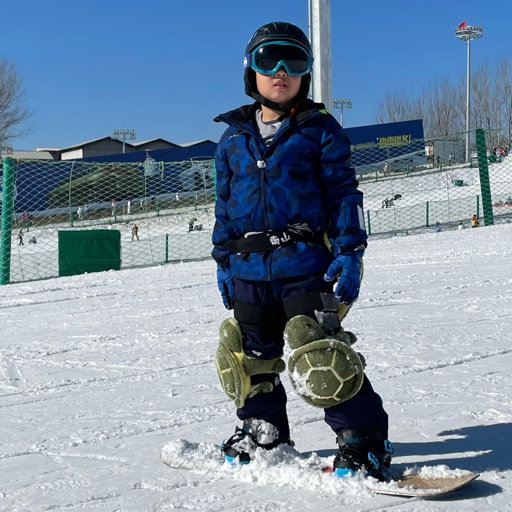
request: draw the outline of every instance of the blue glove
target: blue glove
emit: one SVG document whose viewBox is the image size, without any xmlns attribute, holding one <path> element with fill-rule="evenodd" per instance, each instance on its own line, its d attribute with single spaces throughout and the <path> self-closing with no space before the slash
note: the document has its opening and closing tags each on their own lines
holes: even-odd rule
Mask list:
<svg viewBox="0 0 512 512">
<path fill-rule="evenodd" d="M 217 271 L 217 275 L 218 285 L 222 298 L 224 306 L 229 310 L 233 309 L 233 300 L 236 299 L 233 279 L 229 268 L 224 269 L 219 266 Z"/>
<path fill-rule="evenodd" d="M 361 282 L 361 277 L 362 258 L 365 251 L 358 251 L 339 254 L 337 255 L 325 274 L 323 279 L 328 282 L 335 281 L 338 274 L 340 274 L 338 283 L 335 290 L 335 295 L 339 302 L 348 306 L 355 301 L 359 294 Z"/>
</svg>

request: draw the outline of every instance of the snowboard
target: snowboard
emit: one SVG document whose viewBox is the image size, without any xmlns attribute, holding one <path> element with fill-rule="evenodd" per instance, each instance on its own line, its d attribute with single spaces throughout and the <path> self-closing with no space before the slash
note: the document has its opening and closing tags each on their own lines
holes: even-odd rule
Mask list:
<svg viewBox="0 0 512 512">
<path fill-rule="evenodd" d="M 198 471 L 204 474 L 211 474 L 215 480 L 222 479 L 237 479 L 245 481 L 258 481 L 258 474 L 272 471 L 272 479 L 278 486 L 281 479 L 286 478 L 288 482 L 296 482 L 297 488 L 301 488 L 301 482 L 307 483 L 315 473 L 324 473 L 324 483 L 334 492 L 344 493 L 344 484 L 358 483 L 377 494 L 408 497 L 430 498 L 440 496 L 465 486 L 477 478 L 480 474 L 462 470 L 450 469 L 446 466 L 414 468 L 395 474 L 386 469 L 388 480 L 382 481 L 361 475 L 345 478 L 333 477 L 332 457 L 321 457 L 314 453 L 306 455 L 302 454 L 291 447 L 282 445 L 271 451 L 258 450 L 250 464 L 233 466 L 225 461 L 219 445 L 207 443 L 197 443 L 184 440 L 178 440 L 166 444 L 161 450 L 161 460 L 168 466 L 175 469 Z M 315 474 L 314 481 L 318 482 Z"/>
</svg>

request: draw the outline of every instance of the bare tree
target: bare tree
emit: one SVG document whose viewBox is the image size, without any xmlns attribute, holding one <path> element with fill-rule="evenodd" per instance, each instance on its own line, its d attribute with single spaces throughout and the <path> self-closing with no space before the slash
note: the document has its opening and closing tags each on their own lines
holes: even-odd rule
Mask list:
<svg viewBox="0 0 512 512">
<path fill-rule="evenodd" d="M 493 127 L 492 104 L 494 103 L 493 92 L 493 80 L 490 74 L 489 64 L 485 63 L 478 67 L 471 77 L 472 108 L 471 117 L 474 122 L 473 126 L 489 130 Z"/>
<path fill-rule="evenodd" d="M 435 137 L 464 132 L 466 120 L 466 77 L 461 74 L 457 79 L 443 78 L 435 80 L 422 89 L 419 94 L 388 91 L 382 101 L 377 105 L 375 123 L 381 123 L 402 121 L 423 118 L 425 137 Z M 512 141 L 512 62 L 509 57 L 500 61 L 494 69 L 487 63 L 481 65 L 472 73 L 471 84 L 471 130 L 482 128 L 488 131 L 488 142 L 494 145 Z"/>
<path fill-rule="evenodd" d="M 460 123 L 460 113 L 454 108 L 457 100 L 456 86 L 446 79 L 436 80 L 427 87 L 422 88 L 419 94 L 399 92 L 392 93 L 388 91 L 383 101 L 378 104 L 375 122 L 380 123 L 394 122 L 418 119 L 423 119 L 425 136 L 430 137 L 448 135 L 458 128 Z"/>
<path fill-rule="evenodd" d="M 386 123 L 410 120 L 419 119 L 423 117 L 424 113 L 424 107 L 422 97 L 414 98 L 414 94 L 409 94 L 402 92 L 393 92 L 388 91 L 383 101 L 378 104 L 375 119 L 375 123 Z"/>
<path fill-rule="evenodd" d="M 506 143 L 509 144 L 512 140 L 512 60 L 509 58 L 501 61 L 498 71 L 498 79 L 500 83 L 500 90 L 501 94 L 500 103 L 502 107 L 503 115 L 503 122 L 500 126 L 507 130 L 507 139 Z"/>
<path fill-rule="evenodd" d="M 4 142 L 15 137 L 28 133 L 28 129 L 22 126 L 25 121 L 29 119 L 32 113 L 25 105 L 25 93 L 22 78 L 18 71 L 17 64 L 13 61 L 3 56 L 0 60 L 0 141 Z"/>
<path fill-rule="evenodd" d="M 447 78 L 436 80 L 430 84 L 428 91 L 428 110 L 427 110 L 430 126 L 427 127 L 430 136 L 446 136 L 455 131 L 457 114 L 455 107 L 457 94 L 454 84 Z"/>
</svg>

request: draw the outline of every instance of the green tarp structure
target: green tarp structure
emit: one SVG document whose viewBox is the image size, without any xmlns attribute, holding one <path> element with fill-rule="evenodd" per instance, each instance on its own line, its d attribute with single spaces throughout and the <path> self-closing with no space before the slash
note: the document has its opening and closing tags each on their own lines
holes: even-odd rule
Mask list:
<svg viewBox="0 0 512 512">
<path fill-rule="evenodd" d="M 116 230 L 100 229 L 95 230 L 87 230 L 59 231 L 58 236 L 59 277 L 111 270 L 120 270 L 121 266 L 121 240 L 120 231 Z"/>
</svg>

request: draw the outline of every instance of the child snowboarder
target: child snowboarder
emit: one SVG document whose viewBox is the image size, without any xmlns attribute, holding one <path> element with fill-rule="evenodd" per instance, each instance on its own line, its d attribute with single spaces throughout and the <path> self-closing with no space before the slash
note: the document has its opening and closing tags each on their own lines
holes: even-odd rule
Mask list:
<svg viewBox="0 0 512 512">
<path fill-rule="evenodd" d="M 339 450 L 334 462 L 335 473 L 343 476 L 361 469 L 377 473 L 390 464 L 392 449 L 388 436 L 388 416 L 364 372 L 364 358 L 350 347 L 356 336 L 343 330 L 340 321 L 358 296 L 362 274 L 362 258 L 367 244 L 362 199 L 350 160 L 350 141 L 335 119 L 319 104 L 307 99 L 311 77 L 312 55 L 310 43 L 300 28 L 286 22 L 275 22 L 263 26 L 254 33 L 245 51 L 245 92 L 256 102 L 218 116 L 215 121 L 229 124 L 216 152 L 217 200 L 212 255 L 218 265 L 218 283 L 225 308 L 234 310 L 234 317 L 222 322 L 216 361 L 223 390 L 236 402 L 238 418 L 244 423 L 223 445 L 224 456 L 230 462 L 249 463 L 255 446 L 271 449 L 282 443 L 291 443 L 286 407 L 287 398 L 278 374 L 286 369 L 283 360 L 284 335 L 293 350 L 288 363 L 291 381 L 299 396 L 313 406 L 324 408 L 326 422 L 337 434 Z M 319 366 L 330 364 L 332 371 L 310 372 L 310 365 Z"/>
<path fill-rule="evenodd" d="M 476 214 L 474 214 L 471 218 L 471 228 L 475 228 L 479 226 L 479 223 L 478 218 Z"/>
</svg>

